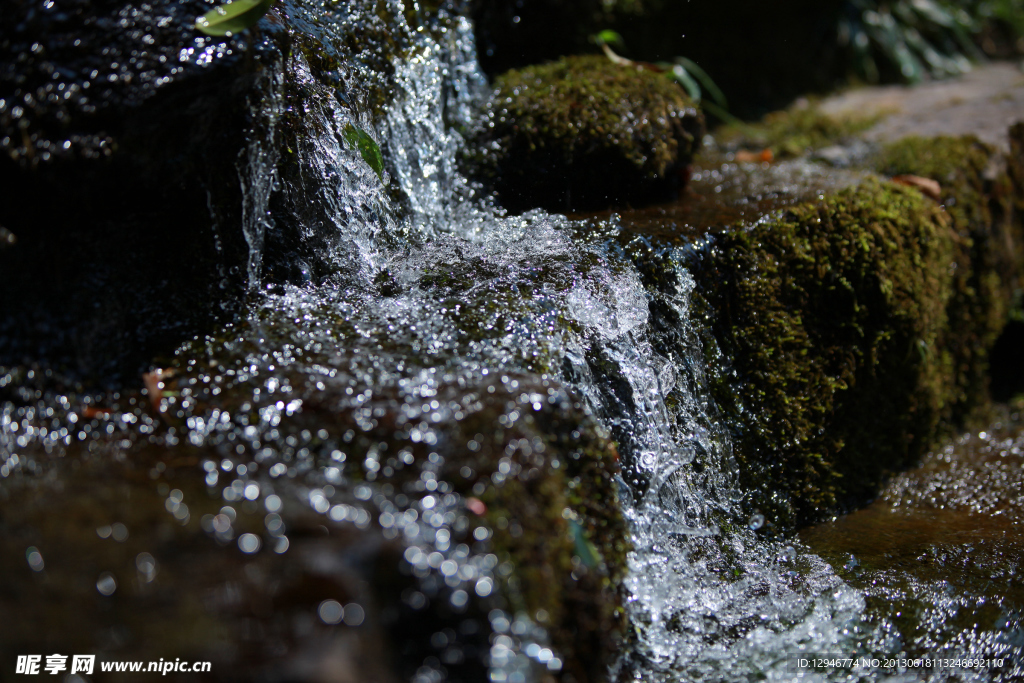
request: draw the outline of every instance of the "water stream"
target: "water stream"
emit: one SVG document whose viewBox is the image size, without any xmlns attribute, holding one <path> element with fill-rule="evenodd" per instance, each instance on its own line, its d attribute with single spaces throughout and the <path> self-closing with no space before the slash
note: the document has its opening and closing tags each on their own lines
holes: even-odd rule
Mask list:
<svg viewBox="0 0 1024 683">
<path fill-rule="evenodd" d="M 610 671 L 615 681 L 794 681 L 798 654 L 898 654 L 908 646 L 895 623 L 868 618 L 865 596 L 798 542 L 763 534 L 764 519 L 744 509 L 728 436 L 718 423 L 709 392 L 700 321 L 689 309 L 694 285 L 685 261 L 703 246 L 699 238 L 682 248 L 628 232 L 617 218 L 583 222 L 537 211 L 509 217 L 458 171 L 458 155 L 488 88 L 475 60 L 471 23 L 446 12 L 432 31 L 400 25 L 408 44 L 390 79 L 391 100 L 383 115 L 374 119 L 367 98 L 380 77 L 351 54 L 343 68 L 344 94 L 315 79 L 301 54 L 269 61 L 253 109 L 252 140 L 238 162 L 253 302 L 244 321 L 179 349 L 161 409 L 174 417 L 174 429 L 164 430 L 138 396 L 97 396 L 89 420 L 61 396 L 49 392 L 3 408 L 0 447 L 9 496 L 17 497 L 27 478 L 71 481 L 71 457 L 146 462 L 179 448 L 190 455 L 194 483 L 163 486 L 159 503 L 183 526 L 198 519 L 206 534 L 224 545 L 249 543 L 287 558 L 304 542 L 286 527 L 306 514 L 343 525 L 396 542 L 417 583 L 401 597 L 411 615 L 427 601 L 447 601 L 455 620 L 487 619 L 486 673 L 491 681 L 534 681 L 563 665 L 543 617 L 500 603 L 496 586 L 510 574 L 468 512 L 485 490 L 473 471 L 450 472 L 445 461 L 460 442 L 486 452 L 494 429 L 505 451 L 490 479 L 496 485 L 528 465 L 556 468 L 530 426 L 543 407 L 588 415 L 617 442 L 623 468 L 615 484 L 632 545 L 625 584 L 628 635 Z M 336 238 L 324 258 L 335 270 L 321 283 L 267 284 L 261 264 L 266 233 L 275 226 L 269 197 L 279 191 L 328 209 Z M 279 173 L 286 79 L 309 89 L 298 156 L 302 180 L 287 187 Z M 455 670 L 473 678 L 463 655 L 433 639 L 412 679 L 438 682 Z M 343 130 L 355 123 L 380 142 L 389 174 L 382 180 L 345 141 Z M 375 17 L 368 3 L 352 1 L 315 29 L 336 39 Z M 939 674 L 803 673 L 801 680 L 954 680 Z M 673 278 L 665 287 L 646 287 L 632 258 L 655 252 Z M 287 5 L 299 27 L 317 11 L 298 3 Z M 986 645 L 1004 654 L 1020 647 L 997 639 Z M 979 670 L 955 680 L 992 680 Z M 469 604 L 493 608 L 463 617 Z"/>
</svg>

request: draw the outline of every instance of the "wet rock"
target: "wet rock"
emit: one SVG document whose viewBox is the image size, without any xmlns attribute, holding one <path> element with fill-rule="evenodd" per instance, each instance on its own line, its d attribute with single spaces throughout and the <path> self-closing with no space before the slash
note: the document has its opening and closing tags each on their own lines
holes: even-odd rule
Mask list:
<svg viewBox="0 0 1024 683">
<path fill-rule="evenodd" d="M 602 680 L 625 635 L 622 585 L 629 543 L 618 499 L 618 452 L 606 434 L 552 371 L 552 352 L 571 325 L 533 292 L 571 289 L 578 268 L 563 250 L 573 243 L 545 227 L 540 217 L 530 231 L 517 224 L 497 245 L 440 238 L 387 269 L 397 289 L 384 298 L 371 288 L 305 290 L 291 285 L 254 303 L 248 318 L 183 346 L 162 371 L 147 375 L 145 391 L 96 395 L 33 390 L 29 372 L 4 372 L 1 381 L 19 399 L 2 404 L 0 498 L 9 565 L 17 589 L 0 594 L 0 603 L 19 614 L 35 601 L 44 604 L 43 616 L 1 647 L 93 648 L 103 659 L 184 658 L 214 661 L 213 680 L 249 680 L 256 671 L 272 680 L 342 680 L 340 671 L 385 680 L 407 680 L 419 675 L 474 682 L 491 673 L 580 681 Z M 92 627 L 74 637 L 50 626 L 65 597 Z M 141 620 L 157 605 L 147 595 L 181 606 Z M 106 537 L 119 522 L 129 533 L 123 544 Z M 41 583 L 35 551 L 55 578 Z M 57 599 L 45 591 L 58 583 Z"/>
<path fill-rule="evenodd" d="M 1017 528 L 1024 512 L 1020 478 L 1023 442 L 1018 401 L 1008 409 L 1002 408 L 983 429 L 956 436 L 927 455 L 919 466 L 894 477 L 871 505 L 839 519 L 802 530 L 800 539 L 829 561 L 847 582 L 866 593 L 870 620 L 901 630 L 908 655 L 931 653 L 937 646 L 951 651 L 952 644 L 1006 659 L 996 675 L 1019 676 L 1019 659 L 1014 656 L 1015 637 L 1022 625 L 1017 607 L 1024 598 L 1017 578 L 1024 556 Z"/>
<path fill-rule="evenodd" d="M 852 508 L 874 497 L 886 474 L 914 463 L 956 425 L 963 425 L 988 399 L 991 352 L 997 362 L 1007 363 L 1006 342 L 995 343 L 1009 320 L 1024 270 L 1024 185 L 1020 180 L 1020 125 L 1010 128 L 1009 143 L 993 147 L 971 136 L 885 138 L 887 116 L 897 118 L 898 129 L 912 128 L 915 117 L 927 119 L 928 129 L 942 130 L 959 124 L 962 102 L 922 108 L 915 102 L 914 89 L 877 89 L 906 103 L 904 113 L 868 107 L 853 119 L 850 108 L 804 104 L 768 117 L 760 124 L 726 133 L 717 160 L 713 152 L 694 170 L 694 187 L 718 198 L 695 216 L 670 212 L 664 216 L 680 224 L 676 232 L 695 242 L 692 266 L 714 332 L 706 342 L 713 366 L 720 365 L 715 396 L 732 426 L 736 456 L 752 491 L 751 506 L 783 526 L 813 521 L 825 512 Z M 790 163 L 740 163 L 737 149 L 768 147 L 779 157 L 797 155 Z M 902 191 L 871 173 L 898 181 L 909 176 L 936 195 L 930 200 L 916 187 Z M 922 86 L 923 103 L 937 103 L 957 86 Z M 1002 69 L 980 82 L 1006 87 Z M 980 129 L 989 139 L 1008 139 L 986 123 Z M 872 90 L 850 96 L 872 102 Z M 813 161 L 851 168 L 841 173 Z M 699 223 L 722 225 L 708 234 Z M 959 87 L 978 88 L 978 78 Z"/>
<path fill-rule="evenodd" d="M 1024 90 L 1021 86 L 1021 71 L 1016 65 L 1009 63 L 993 63 L 976 66 L 961 78 L 935 81 L 910 89 L 899 86 L 854 89 L 823 99 L 818 108 L 822 114 L 838 120 L 853 116 L 873 122 L 860 136 L 866 141 L 878 143 L 893 142 L 909 135 L 929 137 L 974 135 L 982 141 L 1005 152 L 1009 149 L 1008 128 L 1020 119 L 1024 104 Z"/>
<path fill-rule="evenodd" d="M 232 294 L 237 297 L 246 251 L 242 236 L 226 229 L 218 232 L 209 203 L 222 203 L 226 220 L 241 200 L 233 166 L 246 131 L 245 93 L 253 86 L 238 58 L 245 46 L 241 40 L 215 41 L 197 34 L 192 25 L 205 3 L 162 2 L 143 6 L 102 6 L 70 0 L 41 7 L 26 1 L 5 4 L 0 50 L 4 55 L 0 81 L 0 180 L 13 198 L 0 208 L 0 222 L 18 238 L 17 248 L 0 250 L 0 357 L 3 363 L 41 361 L 93 379 L 139 365 L 147 353 L 205 322 L 230 311 Z"/>
<path fill-rule="evenodd" d="M 379 530 L 332 524 L 329 531 L 314 514 L 288 511 L 279 516 L 250 501 L 232 503 L 211 495 L 194 475 L 196 453 L 165 461 L 152 451 L 136 453 L 132 463 L 77 459 L 73 475 L 52 470 L 50 481 L 6 479 L 3 495 L 4 574 L 8 579 L 0 596 L 5 611 L 22 615 L 18 629 L 5 623 L 0 651 L 6 659 L 42 648 L 52 655 L 95 654 L 99 664 L 112 660 L 211 662 L 205 680 L 302 680 L 307 681 L 400 680 L 391 667 L 387 633 L 411 611 L 401 603 L 402 590 L 414 591 L 413 576 L 399 574 L 402 546 L 380 536 Z M 486 625 L 486 615 L 467 613 L 454 622 L 477 620 Z M 269 535 L 263 518 L 271 516 L 275 535 Z M 68 630 L 67 620 L 73 617 L 80 626 Z M 334 616 L 331 602 L 345 611 Z"/>
<path fill-rule="evenodd" d="M 94 653 L 100 659 L 213 661 L 213 680 L 247 680 L 258 673 L 270 680 L 405 680 L 432 668 L 450 680 L 476 681 L 490 671 L 534 666 L 575 681 L 601 680 L 623 624 L 619 593 L 626 546 L 614 490 L 615 450 L 557 385 L 524 375 L 469 388 L 443 387 L 435 396 L 466 411 L 430 439 L 398 409 L 400 397 L 375 388 L 373 402 L 350 406 L 341 382 L 309 394 L 302 376 L 283 376 L 298 388 L 282 418 L 262 439 L 290 452 L 272 455 L 271 447 L 244 453 L 225 448 L 235 437 L 209 439 L 201 448 L 172 445 L 201 439 L 193 429 L 171 430 L 149 444 L 116 426 L 117 437 L 67 449 L 58 460 L 30 448 L 5 465 L 2 495 L 5 587 L 0 602 L 11 613 L 36 615 L 2 638 L 5 657 L 45 645 L 48 651 Z M 210 424 L 211 416 L 274 411 L 274 401 L 257 406 L 241 384 L 211 410 L 209 394 L 188 394 L 197 376 L 186 371 L 163 385 L 187 407 L 189 425 Z M 140 423 L 164 432 L 141 396 L 73 420 L 83 427 Z M 547 647 L 547 657 L 523 658 L 527 642 Z M 58 626 L 70 612 L 86 627 L 71 632 Z"/>
<path fill-rule="evenodd" d="M 962 425 L 988 402 L 989 375 L 1007 374 L 989 364 L 991 352 L 999 363 L 1008 362 L 1007 341 L 996 344 L 1009 319 L 1024 269 L 1020 126 L 1011 128 L 1009 156 L 973 137 L 904 138 L 884 145 L 863 139 L 865 130 L 878 123 L 835 120 L 812 106 L 773 116 L 742 133 L 752 146 L 785 150 L 788 140 L 797 159 L 778 162 L 738 162 L 736 137 L 709 151 L 694 168 L 691 188 L 681 202 L 624 213 L 625 239 L 681 244 L 702 300 L 697 315 L 711 322 L 703 349 L 714 376 L 715 398 L 729 427 L 751 510 L 758 509 L 782 529 L 810 522 L 837 511 L 851 509 L 873 498 L 889 473 L 912 465 L 956 425 Z M 638 262 L 653 286 L 672 288 L 672 270 L 652 259 Z M 911 175 L 938 193 L 938 203 L 915 188 L 901 189 L 887 179 Z M 669 353 L 673 321 L 659 324 Z M 832 149 L 826 166 L 815 149 Z M 840 156 L 845 170 L 830 168 Z"/>
<path fill-rule="evenodd" d="M 345 222 L 363 217 L 339 207 L 339 198 L 359 182 L 375 182 L 378 201 L 368 197 L 359 210 L 378 216 L 388 188 L 344 142 L 342 130 L 350 124 L 373 131 L 371 121 L 392 95 L 395 56 L 409 51 L 419 28 L 439 19 L 436 9 L 379 15 L 356 5 L 318 19 L 319 8 L 302 1 L 277 3 L 257 27 L 233 38 L 210 38 L 194 30 L 195 18 L 211 8 L 208 2 L 167 0 L 144 4 L 110 5 L 66 0 L 40 8 L 28 1 L 5 4 L 0 40 L 0 181 L 14 198 L 0 206 L 0 224 L 18 238 L 17 248 L 0 248 L 0 364 L 38 364 L 94 384 L 117 381 L 141 371 L 155 354 L 169 354 L 179 342 L 239 313 L 244 295 L 267 282 L 315 282 L 352 273 L 351 248 L 338 242 Z M 337 127 L 337 152 L 333 169 L 311 168 L 307 125 Z"/>
<path fill-rule="evenodd" d="M 916 462 L 952 424 L 962 424 L 987 398 L 988 355 L 1008 318 L 1009 306 L 1022 271 L 1022 222 L 1012 207 L 1015 189 L 1005 173 L 989 179 L 987 170 L 1000 155 L 972 138 L 908 139 L 887 146 L 873 158 L 875 167 L 888 175 L 911 174 L 940 182 L 942 207 L 913 190 L 871 180 L 790 208 L 745 230 L 723 230 L 706 244 L 696 275 L 715 318 L 715 347 L 725 364 L 716 398 L 734 425 L 737 455 L 754 489 L 758 480 L 775 482 L 754 496 L 760 509 L 773 509 L 778 519 L 800 523 L 871 498 L 887 472 Z"/>
<path fill-rule="evenodd" d="M 483 161 L 504 206 L 516 212 L 539 206 L 560 211 L 601 208 L 624 203 L 642 203 L 669 196 L 685 182 L 685 170 L 703 137 L 703 117 L 682 89 L 666 77 L 637 66 L 618 65 L 602 56 L 565 58 L 553 63 L 506 73 L 496 81 L 496 90 L 478 143 L 491 155 Z"/>
</svg>

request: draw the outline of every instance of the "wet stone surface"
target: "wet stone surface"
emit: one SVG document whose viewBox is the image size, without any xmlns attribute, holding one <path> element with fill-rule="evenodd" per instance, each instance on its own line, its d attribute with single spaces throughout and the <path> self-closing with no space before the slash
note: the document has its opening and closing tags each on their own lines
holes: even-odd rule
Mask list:
<svg viewBox="0 0 1024 683">
<path fill-rule="evenodd" d="M 828 560 L 844 580 L 866 593 L 869 619 L 886 629 L 901 634 L 902 647 L 913 656 L 942 653 L 948 656 L 985 652 L 985 656 L 1005 656 L 1009 662 L 1003 670 L 976 674 L 983 680 L 1016 680 L 1022 665 L 1018 654 L 1024 635 L 1024 597 L 1019 576 L 1024 567 L 1024 547 L 1019 529 L 1024 513 L 1024 490 L 1021 483 L 1021 468 L 1024 463 L 1024 428 L 1017 405 L 983 431 L 968 433 L 927 456 L 918 468 L 893 477 L 875 503 L 846 517 L 801 531 L 800 538 L 811 550 Z"/>
<path fill-rule="evenodd" d="M 616 491 L 617 451 L 580 403 L 550 371 L 552 344 L 572 331 L 564 299 L 582 273 L 603 268 L 597 255 L 575 247 L 550 219 L 515 220 L 495 245 L 442 238 L 393 264 L 387 294 L 370 289 L 287 289 L 261 297 L 246 320 L 182 347 L 166 367 L 143 377 L 146 390 L 104 394 L 54 393 L 54 375 L 16 368 L 4 369 L 3 457 L 3 538 L 11 583 L 2 598 L 5 608 L 20 614 L 40 602 L 39 616 L 2 640 L 7 656 L 43 642 L 53 649 L 95 651 L 103 659 L 180 656 L 217 662 L 214 680 L 246 680 L 256 670 L 271 680 L 402 680 L 418 675 L 473 682 L 491 671 L 509 677 L 559 675 L 579 681 L 600 679 L 622 626 L 621 583 L 627 542 Z M 63 613 L 82 614 L 90 627 L 69 635 L 54 627 Z M 536 288 L 545 296 L 515 295 Z"/>
<path fill-rule="evenodd" d="M 962 77 L 922 84 L 915 87 L 891 86 L 856 89 L 823 100 L 819 106 L 822 113 L 839 117 L 853 115 L 870 118 L 876 116 L 881 119 L 863 134 L 863 139 L 874 143 L 894 141 L 909 135 L 929 137 L 940 136 L 974 135 L 984 142 L 1005 151 L 1010 147 L 1006 133 L 1010 126 L 1024 117 L 1024 71 L 1018 65 L 1009 63 L 994 63 L 976 66 Z"/>
</svg>

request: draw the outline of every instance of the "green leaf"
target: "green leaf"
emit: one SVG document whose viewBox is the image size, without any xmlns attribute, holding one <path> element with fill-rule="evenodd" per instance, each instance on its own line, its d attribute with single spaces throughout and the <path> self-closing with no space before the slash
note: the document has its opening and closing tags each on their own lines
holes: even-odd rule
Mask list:
<svg viewBox="0 0 1024 683">
<path fill-rule="evenodd" d="M 384 162 L 379 146 L 366 132 L 350 123 L 346 125 L 343 131 L 344 140 L 354 149 L 358 150 L 363 159 L 378 176 L 383 184 Z"/>
<path fill-rule="evenodd" d="M 625 48 L 622 36 L 614 30 L 604 30 L 592 36 L 591 35 L 591 40 L 599 45 L 613 45 L 621 49 Z"/>
<path fill-rule="evenodd" d="M 575 553 L 580 559 L 582 563 L 590 569 L 595 569 L 600 565 L 603 560 L 599 551 L 587 537 L 581 525 L 575 520 L 569 519 L 570 532 L 573 539 Z"/>
<path fill-rule="evenodd" d="M 218 6 L 197 19 L 195 25 L 197 30 L 211 36 L 228 36 L 238 33 L 254 26 L 269 10 L 274 0 L 236 0 L 226 4 Z"/>
<path fill-rule="evenodd" d="M 668 74 L 682 85 L 692 99 L 700 103 L 702 95 L 700 87 L 696 81 L 692 78 L 683 66 L 676 64 L 671 69 Z"/>
<path fill-rule="evenodd" d="M 684 57 L 676 57 L 676 63 L 681 66 L 704 86 L 704 90 L 706 90 L 714 101 L 722 107 L 728 107 L 725 96 L 708 74 L 694 62 Z"/>
</svg>

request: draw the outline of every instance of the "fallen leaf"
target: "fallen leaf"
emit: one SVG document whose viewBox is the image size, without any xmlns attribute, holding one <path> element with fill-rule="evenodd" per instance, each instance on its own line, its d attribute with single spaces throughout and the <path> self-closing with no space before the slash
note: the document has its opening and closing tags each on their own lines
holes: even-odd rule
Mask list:
<svg viewBox="0 0 1024 683">
<path fill-rule="evenodd" d="M 759 151 L 740 150 L 735 153 L 735 161 L 739 163 L 753 163 L 762 162 L 769 163 L 773 161 L 774 155 L 771 149 L 767 148 Z"/>
<path fill-rule="evenodd" d="M 110 410 L 102 407 L 87 405 L 81 411 L 82 416 L 88 419 L 104 418 L 109 416 L 112 412 Z"/>
<path fill-rule="evenodd" d="M 166 407 L 163 400 L 164 396 L 164 384 L 163 380 L 174 376 L 174 370 L 156 369 L 142 375 L 143 381 L 152 406 L 156 411 L 161 413 L 165 411 Z"/>
<path fill-rule="evenodd" d="M 917 188 L 923 194 L 936 201 L 941 201 L 941 187 L 939 183 L 933 179 L 912 175 L 898 175 L 891 178 L 892 182 L 902 185 Z"/>
<path fill-rule="evenodd" d="M 230 36 L 252 27 L 268 12 L 274 0 L 236 0 L 226 4 L 218 6 L 196 20 L 196 29 L 205 34 L 218 37 L 223 36 Z"/>
</svg>

